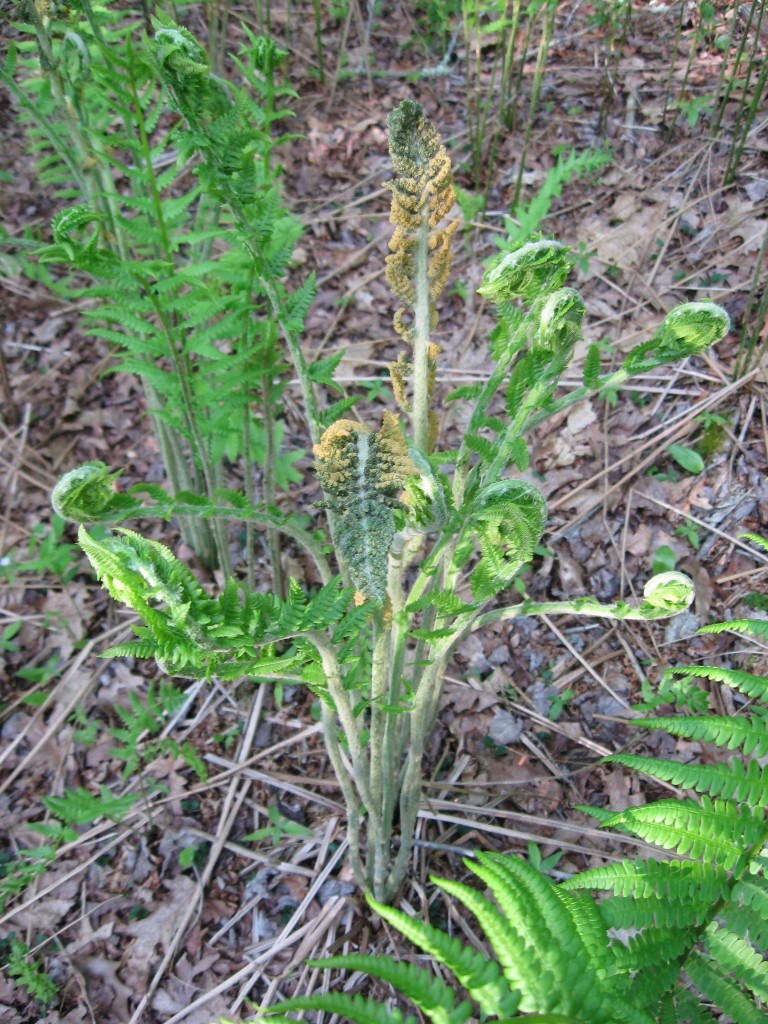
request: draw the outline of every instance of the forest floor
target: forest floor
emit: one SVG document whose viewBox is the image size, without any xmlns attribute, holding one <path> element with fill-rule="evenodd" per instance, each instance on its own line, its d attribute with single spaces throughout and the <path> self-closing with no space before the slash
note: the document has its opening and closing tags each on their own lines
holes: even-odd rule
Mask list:
<svg viewBox="0 0 768 1024">
<path fill-rule="evenodd" d="M 765 354 L 768 325 L 743 322 L 768 221 L 768 109 L 757 110 L 733 183 L 723 183 L 740 95 L 738 85 L 715 138 L 704 115 L 694 125 L 695 101 L 715 95 L 722 56 L 701 42 L 694 51 L 682 107 L 662 125 L 665 93 L 677 99 L 695 36 L 687 19 L 674 57 L 679 5 L 635 4 L 628 34 L 614 54 L 594 4 L 564 2 L 559 8 L 524 168 L 524 203 L 540 189 L 559 152 L 609 147 L 613 158 L 598 173 L 566 185 L 542 226 L 582 255 L 575 281 L 586 299 L 586 339 L 625 350 L 650 335 L 674 304 L 709 297 L 727 308 L 733 332 L 708 354 L 642 378 L 608 400 L 584 400 L 533 436 L 531 477 L 548 500 L 544 553 L 524 579 L 530 597 L 552 599 L 590 594 L 604 601 L 639 594 L 661 548 L 696 582 L 692 612 L 655 625 L 520 619 L 471 636 L 455 655 L 428 758 L 413 870 L 401 906 L 466 931 L 428 876 L 464 877 L 461 857 L 478 848 L 527 855 L 532 842 L 544 856 L 563 850 L 556 871 L 568 873 L 633 852 L 638 844 L 599 833 L 575 804 L 619 809 L 654 798 L 660 789 L 599 758 L 623 749 L 687 759 L 710 756 L 700 745 L 631 730 L 631 706 L 670 664 L 738 657 L 728 635 L 690 638 L 697 625 L 751 612 L 744 599 L 766 593 L 767 558 L 738 538 L 768 525 L 768 381 L 765 356 L 736 373 L 742 332 L 758 336 Z M 371 918 L 344 862 L 345 813 L 305 691 L 197 687 L 168 731 L 193 743 L 209 770 L 203 783 L 180 756 L 152 757 L 127 779 L 112 754 L 115 709 L 146 693 L 153 671 L 132 660 L 100 661 L 97 654 L 126 634 L 128 619 L 108 598 L 75 548 L 73 528 L 51 534 L 50 490 L 61 472 L 93 458 L 124 469 L 128 482 L 161 479 L 158 453 L 135 378 L 105 375 L 111 350 L 83 334 L 78 305 L 52 297 L 41 284 L 4 272 L 0 263 L 7 375 L 0 459 L 4 505 L 0 530 L 1 865 L 12 865 L 19 851 L 44 841 L 29 825 L 49 820 L 41 797 L 106 785 L 117 796 L 154 782 L 124 821 L 90 823 L 0 915 L 0 949 L 13 934 L 32 949 L 59 989 L 49 1007 L 41 1007 L 16 980 L 0 975 L 0 1021 L 55 1024 L 248 1020 L 251 1006 L 317 987 L 324 976 L 304 961 L 338 951 L 409 952 Z M 490 88 L 494 36 L 477 37 L 469 53 L 461 33 L 429 36 L 412 3 L 386 3 L 372 20 L 367 48 L 365 18 L 324 10 L 325 84 L 319 84 L 312 4 L 301 2 L 271 12 L 271 31 L 288 52 L 297 138 L 282 149 L 284 203 L 306 223 L 293 273 L 318 272 L 318 293 L 303 336 L 308 358 L 345 349 L 339 375 L 350 389 L 368 388 L 370 415 L 377 421 L 386 398 L 387 364 L 399 349 L 383 265 L 390 234 L 386 116 L 404 98 L 419 100 L 449 148 L 459 186 L 470 194 L 487 189 L 486 210 L 464 220 L 456 236 L 453 276 L 440 307 L 441 393 L 488 375 L 491 315 L 476 291 L 514 195 L 535 55 L 525 65 L 517 126 L 500 133 L 494 159 L 481 154 L 476 182 L 470 145 L 483 91 Z M 10 235 L 35 225 L 42 233 L 58 204 L 40 188 L 10 107 L 0 114 L 3 166 L 13 181 L 1 205 Z M 284 447 L 302 452 L 295 464 L 304 483 L 292 486 L 284 502 L 307 510 L 318 495 L 306 433 L 289 385 Z M 229 49 L 239 46 L 241 23 L 263 29 L 253 8 L 235 4 L 229 13 Z M 701 453 L 706 468 L 690 473 L 668 453 L 673 443 Z M 448 444 L 465 428 L 454 406 L 442 406 L 441 425 Z M 302 582 L 312 583 L 306 564 L 288 548 L 284 567 Z M 192 5 L 183 20 L 200 39 L 206 36 L 205 15 Z M 259 841 L 243 838 L 273 821 L 284 825 Z M 464 67 L 480 59 L 480 84 L 467 84 Z M 178 549 L 172 525 L 150 531 Z M 565 385 L 580 381 L 579 352 Z M 333 75 L 341 51 L 347 53 L 344 74 Z"/>
</svg>

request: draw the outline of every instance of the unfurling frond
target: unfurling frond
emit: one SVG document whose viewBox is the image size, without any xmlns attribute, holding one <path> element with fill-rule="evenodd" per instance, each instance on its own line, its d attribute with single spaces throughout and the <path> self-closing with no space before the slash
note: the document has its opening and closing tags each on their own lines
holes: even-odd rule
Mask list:
<svg viewBox="0 0 768 1024">
<path fill-rule="evenodd" d="M 222 82 L 211 74 L 207 53 L 191 33 L 161 13 L 154 19 L 155 35 L 150 44 L 149 53 L 158 78 L 168 89 L 177 111 L 196 127 L 224 113 L 231 103 Z"/>
<path fill-rule="evenodd" d="M 116 497 L 112 484 L 121 476 L 121 470 L 113 472 L 102 462 L 88 462 L 66 473 L 57 483 L 52 492 L 51 501 L 54 511 L 64 519 L 79 523 L 91 522 L 99 519 L 105 510 L 112 506 Z"/>
<path fill-rule="evenodd" d="M 487 270 L 479 293 L 488 297 L 503 311 L 506 303 L 515 298 L 521 298 L 532 304 L 539 297 L 562 288 L 572 265 L 568 257 L 569 247 L 553 240 L 538 238 L 516 245 L 508 252 L 494 259 Z"/>
<path fill-rule="evenodd" d="M 419 274 L 426 273 L 431 327 L 436 323 L 435 303 L 445 286 L 451 267 L 450 238 L 458 223 L 454 220 L 441 229 L 440 224 L 449 213 L 455 200 L 450 161 L 436 131 L 427 119 L 420 105 L 412 101 L 403 101 L 389 117 L 390 141 L 390 155 L 398 177 L 384 184 L 392 193 L 390 221 L 395 227 L 386 264 L 386 276 L 394 294 L 404 304 L 395 317 L 395 329 L 409 343 L 412 339 L 412 331 L 403 321 L 405 309 L 416 304 Z"/>
<path fill-rule="evenodd" d="M 331 511 L 336 519 L 335 541 L 353 582 L 363 596 L 377 604 L 383 604 L 387 572 L 387 557 L 395 532 L 394 510 L 404 508 L 400 497 L 409 477 L 418 475 L 418 471 L 411 459 L 396 415 L 385 411 L 381 430 L 378 434 L 356 421 L 341 419 L 327 429 L 314 449 L 317 472 L 326 499 L 317 505 Z"/>
<path fill-rule="evenodd" d="M 584 300 L 577 290 L 570 288 L 561 288 L 549 295 L 542 308 L 539 323 L 539 330 L 533 344 L 533 351 L 541 350 L 558 357 L 558 361 L 565 363 L 569 360 L 577 343 L 581 338 L 581 326 L 585 311 Z"/>
<path fill-rule="evenodd" d="M 647 371 L 660 365 L 702 353 L 725 336 L 730 329 L 730 318 L 722 307 L 710 302 L 694 302 L 681 305 L 672 309 L 651 339 L 635 347 L 626 357 L 624 368 L 628 373 L 634 374 Z"/>
<path fill-rule="evenodd" d="M 428 533 L 443 528 L 453 510 L 448 481 L 434 472 L 429 462 L 416 448 L 409 449 L 409 454 L 419 475 L 409 476 L 406 482 L 403 501 L 408 511 L 408 525 L 418 532 Z"/>
<path fill-rule="evenodd" d="M 472 575 L 471 582 L 474 599 L 484 599 L 498 592 L 508 585 L 524 563 L 532 558 L 546 521 L 546 505 L 541 494 L 534 486 L 520 480 L 502 480 L 490 485 L 481 492 L 471 513 L 471 526 L 476 534 L 482 557 Z"/>
<path fill-rule="evenodd" d="M 693 583 L 689 577 L 682 573 L 675 571 L 671 571 L 654 575 L 644 584 L 643 593 L 644 600 L 641 605 L 641 611 L 645 613 L 646 618 L 665 617 L 681 613 L 687 609 L 693 601 L 695 595 Z"/>
</svg>

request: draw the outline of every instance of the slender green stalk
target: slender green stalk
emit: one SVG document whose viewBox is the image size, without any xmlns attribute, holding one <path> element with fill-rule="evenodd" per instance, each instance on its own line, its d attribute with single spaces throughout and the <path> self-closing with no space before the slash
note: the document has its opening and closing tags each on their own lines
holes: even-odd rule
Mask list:
<svg viewBox="0 0 768 1024">
<path fill-rule="evenodd" d="M 728 58 L 730 54 L 736 27 L 739 20 L 739 8 L 734 8 L 731 13 L 730 26 L 727 38 L 727 44 L 724 50 L 716 92 L 719 102 L 713 123 L 712 130 L 715 135 L 719 132 L 726 109 L 735 85 L 749 37 L 749 30 L 758 5 L 764 6 L 764 0 L 752 0 L 732 64 L 732 74 L 728 75 L 727 71 L 729 62 Z"/>
<path fill-rule="evenodd" d="M 678 57 L 680 41 L 682 33 L 686 7 L 687 5 L 686 0 L 680 0 L 680 3 L 673 49 L 669 65 L 669 69 L 665 83 L 661 120 L 662 127 L 667 130 L 667 114 L 671 92 L 671 88 Z"/>
<path fill-rule="evenodd" d="M 762 45 L 761 31 L 765 8 L 765 0 L 761 0 L 758 19 L 755 27 L 751 53 L 748 65 L 746 81 L 744 83 L 738 109 L 734 120 L 733 137 L 727 166 L 724 175 L 724 185 L 732 183 L 738 169 L 749 132 L 754 122 L 768 78 L 768 62 L 764 58 L 759 62 L 760 72 L 752 90 L 751 99 L 749 87 L 754 66 L 758 63 L 758 58 Z M 750 12 L 750 21 L 754 10 L 755 2 Z M 738 63 L 734 71 L 734 78 L 738 68 Z M 745 30 L 743 43 L 747 35 Z"/>
<path fill-rule="evenodd" d="M 319 81 L 322 88 L 325 84 L 324 49 L 320 0 L 313 0 L 313 5 L 315 28 L 315 37 L 319 74 Z"/>
<path fill-rule="evenodd" d="M 265 444 L 264 475 L 264 499 L 267 507 L 275 507 L 277 498 L 276 465 L 277 467 L 276 425 L 274 415 L 274 401 L 272 381 L 268 373 L 264 375 L 262 416 Z M 286 597 L 286 585 L 281 560 L 278 533 L 274 527 L 270 526 L 266 530 L 275 592 L 281 597 Z M 272 359 L 268 355 L 268 363 Z"/>
<path fill-rule="evenodd" d="M 548 0 L 543 16 L 540 41 L 538 49 L 526 127 L 519 157 L 519 169 L 512 203 L 512 207 L 516 207 L 520 201 L 526 157 L 531 138 L 538 105 L 538 100 L 554 29 L 554 24 L 557 11 L 557 3 Z"/>
<path fill-rule="evenodd" d="M 742 319 L 739 347 L 734 367 L 733 379 L 737 380 L 748 372 L 753 362 L 758 362 L 768 348 L 768 339 L 761 338 L 768 318 L 768 290 L 764 286 L 764 272 L 768 258 L 768 230 L 765 229 Z"/>
</svg>

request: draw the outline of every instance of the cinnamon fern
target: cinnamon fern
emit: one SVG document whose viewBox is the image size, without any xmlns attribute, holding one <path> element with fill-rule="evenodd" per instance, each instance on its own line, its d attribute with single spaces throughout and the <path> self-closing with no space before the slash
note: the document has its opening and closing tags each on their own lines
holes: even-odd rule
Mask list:
<svg viewBox="0 0 768 1024">
<path fill-rule="evenodd" d="M 230 580 L 218 596 L 208 595 L 166 549 L 125 531 L 101 541 L 81 530 L 81 544 L 111 594 L 140 614 L 137 640 L 115 652 L 154 658 L 162 670 L 183 675 L 302 682 L 319 695 L 326 748 L 345 800 L 351 866 L 360 885 L 382 903 L 394 899 L 411 865 L 426 751 L 452 654 L 464 637 L 491 622 L 535 613 L 650 619 L 679 613 L 693 600 L 693 583 L 680 573 L 664 573 L 646 582 L 640 603 L 602 603 L 589 594 L 558 602 L 504 601 L 518 571 L 533 557 L 546 523 L 545 499 L 533 483 L 518 477 L 528 466 L 530 427 L 581 399 L 622 385 L 632 373 L 703 352 L 730 328 L 726 311 L 711 303 L 686 304 L 671 310 L 652 338 L 628 353 L 616 369 L 603 374 L 597 349 L 590 356 L 582 387 L 563 391 L 560 380 L 582 340 L 585 301 L 567 282 L 573 263 L 566 245 L 539 236 L 512 247 L 490 266 L 481 289 L 499 315 L 489 343 L 493 368 L 486 381 L 456 390 L 447 400 L 467 400 L 466 430 L 454 450 L 436 435 L 435 396 L 437 304 L 450 272 L 454 193 L 449 156 L 419 104 L 405 100 L 390 114 L 390 153 L 396 176 L 390 183 L 393 232 L 385 270 L 398 305 L 392 324 L 406 348 L 389 369 L 400 414 L 387 410 L 380 428 L 344 416 L 351 401 L 333 379 L 341 353 L 311 362 L 299 343 L 299 328 L 312 291 L 311 279 L 291 296 L 275 277 L 289 248 L 279 247 L 285 217 L 260 222 L 271 201 L 258 187 L 249 123 L 208 66 L 193 36 L 166 19 L 159 19 L 150 52 L 158 75 L 185 123 L 178 145 L 198 162 L 198 181 L 208 201 L 225 207 L 255 291 L 263 290 L 264 328 L 281 335 L 298 382 L 319 485 L 315 508 L 325 510 L 327 522 L 310 526 L 295 513 L 280 513 L 267 485 L 260 500 L 211 485 L 203 497 L 144 486 L 114 493 L 115 474 L 95 462 L 62 478 L 53 495 L 56 511 L 81 523 L 163 515 L 209 519 L 224 537 L 224 522 L 240 517 L 249 529 L 262 522 L 271 538 L 285 533 L 314 560 L 324 587 L 313 597 L 289 580 L 271 596 Z M 100 238 L 89 223 L 76 236 L 94 259 Z"/>
<path fill-rule="evenodd" d="M 727 720 L 715 715 L 642 718 L 632 724 L 691 738 L 736 752 L 729 762 L 696 765 L 618 753 L 605 759 L 691 793 L 614 813 L 593 811 L 602 826 L 640 837 L 660 848 L 660 857 L 626 860 L 583 872 L 557 884 L 517 857 L 482 852 L 463 863 L 483 884 L 483 891 L 456 880 L 433 879 L 434 883 L 474 916 L 493 955 L 489 959 L 437 928 L 368 898 L 372 909 L 454 978 L 450 986 L 432 971 L 386 957 L 355 955 L 314 962 L 313 966 L 357 971 L 388 982 L 434 1024 L 462 1024 L 471 1017 L 496 1020 L 522 1017 L 545 1024 L 699 1024 L 764 1024 L 768 1019 L 768 881 L 768 819 L 768 771 L 765 767 L 768 677 L 728 667 L 680 667 L 669 672 L 686 680 L 703 679 L 732 689 L 740 712 Z M 361 996 L 333 991 L 291 999 L 264 1011 L 270 1021 L 287 1024 L 289 1011 L 323 1010 L 359 1024 L 378 1024 L 386 1019 L 415 1021 Z M 734 627 L 746 635 L 765 636 L 768 621 L 741 620 L 702 627 L 699 633 L 714 633 Z"/>
</svg>

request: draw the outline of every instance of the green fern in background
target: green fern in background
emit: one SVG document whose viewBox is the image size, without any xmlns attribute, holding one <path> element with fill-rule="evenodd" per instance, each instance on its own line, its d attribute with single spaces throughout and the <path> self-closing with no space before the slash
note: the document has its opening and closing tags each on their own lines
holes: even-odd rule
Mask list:
<svg viewBox="0 0 768 1024">
<path fill-rule="evenodd" d="M 239 88 L 209 75 L 206 53 L 183 30 L 161 23 L 162 46 L 145 49 L 141 37 L 146 25 L 134 12 L 80 2 L 67 11 L 23 1 L 19 11 L 27 21 L 19 55 L 12 47 L 0 78 L 17 100 L 42 181 L 78 204 L 63 209 L 52 219 L 53 242 L 37 250 L 41 263 L 79 272 L 77 283 L 69 276 L 58 285 L 69 297 L 85 300 L 84 318 L 89 332 L 116 347 L 114 370 L 137 374 L 142 379 L 172 491 L 212 495 L 225 481 L 225 463 L 240 464 L 250 501 L 256 502 L 254 467 L 260 467 L 265 502 L 274 506 L 278 489 L 298 479 L 291 465 L 302 453 L 281 454 L 281 400 L 287 366 L 271 303 L 274 298 L 297 335 L 315 288 L 310 280 L 291 297 L 281 283 L 302 227 L 280 204 L 274 147 L 292 136 L 274 136 L 275 125 L 291 115 L 284 105 L 293 92 L 278 82 L 286 53 L 269 40 L 247 33 L 247 44 L 234 60 L 244 84 Z M 187 61 L 204 72 L 205 89 L 189 74 L 188 104 L 194 95 L 200 123 L 160 121 L 168 96 L 157 75 L 178 55 L 177 41 L 184 42 Z M 230 571 L 228 536 L 221 522 L 185 521 L 187 538 L 206 561 Z M 283 591 L 276 536 L 270 526 L 268 539 L 277 589 Z M 257 241 L 262 259 L 261 274 L 256 273 L 242 238 Z M 249 529 L 249 579 L 254 579 L 254 533 Z M 239 203 L 236 219 L 227 204 L 234 195 Z"/>
<path fill-rule="evenodd" d="M 604 826 L 635 835 L 675 856 L 670 859 L 639 858 L 581 872 L 558 885 L 519 858 L 483 853 L 464 863 L 495 898 L 455 880 L 435 879 L 435 884 L 475 916 L 495 957 L 490 959 L 431 925 L 369 899 L 374 911 L 450 973 L 466 994 L 460 994 L 430 971 L 386 957 L 354 955 L 313 962 L 313 966 L 360 972 L 391 984 L 434 1024 L 461 1024 L 480 1013 L 485 1020 L 520 1017 L 543 1024 L 709 1024 L 720 1016 L 740 1024 L 765 1024 L 768 1018 L 768 884 L 768 770 L 759 762 L 768 752 L 768 678 L 731 668 L 685 667 L 670 672 L 691 681 L 700 677 L 726 686 L 754 703 L 729 720 L 712 715 L 635 720 L 633 724 L 691 738 L 739 752 L 729 764 L 690 764 L 619 754 L 605 759 L 693 792 L 697 797 L 660 800 L 616 814 L 584 807 Z M 394 1013 L 376 1001 L 341 991 L 290 999 L 264 1011 L 270 1021 L 289 1022 L 288 1011 L 313 1010 L 337 1014 L 357 1024 L 382 1024 Z M 732 630 L 757 637 L 768 637 L 768 621 L 741 620 L 702 627 L 699 634 Z M 394 1011 L 397 1020 L 415 1021 Z"/>
</svg>

